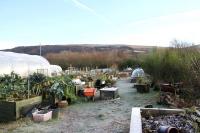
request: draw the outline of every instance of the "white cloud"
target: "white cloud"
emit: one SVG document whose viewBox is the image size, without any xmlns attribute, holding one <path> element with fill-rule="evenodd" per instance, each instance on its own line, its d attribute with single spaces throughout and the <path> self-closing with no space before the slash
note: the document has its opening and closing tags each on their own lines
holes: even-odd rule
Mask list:
<svg viewBox="0 0 200 133">
<path fill-rule="evenodd" d="M 5 49 L 13 48 L 17 46 L 16 45 L 14 42 L 10 41 L 0 41 L 0 50 Z"/>
<path fill-rule="evenodd" d="M 200 10 L 194 10 L 196 11 L 192 11 L 174 14 L 170 15 L 151 18 L 134 22 L 125 25 L 120 28 L 119 29 L 119 34 L 113 37 L 109 38 L 106 39 L 114 42 L 137 45 L 158 45 L 167 46 L 171 40 L 175 38 L 186 41 L 193 42 L 199 45 L 200 41 Z"/>
<path fill-rule="evenodd" d="M 89 7 L 81 2 L 77 0 L 72 0 L 72 1 L 75 5 L 75 6 L 79 8 L 87 11 L 91 13 L 99 18 L 104 22 L 108 24 L 111 24 L 110 20 L 109 20 L 105 17 L 102 15 L 98 13 L 93 9 Z"/>
</svg>

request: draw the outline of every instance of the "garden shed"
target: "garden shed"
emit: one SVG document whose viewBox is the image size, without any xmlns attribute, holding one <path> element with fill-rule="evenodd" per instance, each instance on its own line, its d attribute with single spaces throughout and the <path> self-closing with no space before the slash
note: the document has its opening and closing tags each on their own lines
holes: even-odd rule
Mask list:
<svg viewBox="0 0 200 133">
<path fill-rule="evenodd" d="M 13 71 L 23 77 L 27 77 L 28 75 L 33 73 L 36 72 L 42 73 L 46 75 L 51 76 L 51 69 L 50 64 L 46 59 L 42 57 L 37 55 L 33 55 L 23 54 L 11 52 L 6 52 L 0 51 L 0 62 L 1 60 L 0 69 L 0 75 L 6 74 L 10 74 Z"/>
</svg>

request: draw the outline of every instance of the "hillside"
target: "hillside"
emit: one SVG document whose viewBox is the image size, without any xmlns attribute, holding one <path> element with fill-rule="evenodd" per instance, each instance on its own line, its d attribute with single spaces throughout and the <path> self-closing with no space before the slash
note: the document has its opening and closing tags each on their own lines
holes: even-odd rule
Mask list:
<svg viewBox="0 0 200 133">
<path fill-rule="evenodd" d="M 83 44 L 79 45 L 44 45 L 41 47 L 42 51 L 42 55 L 46 55 L 49 53 L 59 53 L 63 51 L 78 52 L 89 52 L 93 51 L 98 52 L 104 51 L 102 52 L 111 51 L 115 51 L 126 52 L 131 53 L 135 51 L 144 51 L 146 52 L 153 48 L 154 47 L 139 46 L 141 47 L 136 46 L 122 45 L 98 45 L 86 44 Z M 40 51 L 40 46 L 19 46 L 21 47 L 16 47 L 12 49 L 6 49 L 2 51 L 7 51 L 19 53 L 23 53 L 35 55 L 39 55 Z"/>
</svg>

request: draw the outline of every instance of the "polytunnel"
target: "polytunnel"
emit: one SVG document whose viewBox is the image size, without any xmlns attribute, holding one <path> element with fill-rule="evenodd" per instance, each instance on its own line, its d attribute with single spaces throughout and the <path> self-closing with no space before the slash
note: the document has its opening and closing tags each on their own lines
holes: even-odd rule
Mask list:
<svg viewBox="0 0 200 133">
<path fill-rule="evenodd" d="M 6 74 L 10 74 L 13 71 L 23 77 L 27 77 L 29 74 L 33 74 L 35 72 L 41 73 L 48 76 L 52 76 L 51 75 L 50 63 L 44 58 L 40 56 L 36 55 L 20 54 L 21 53 L 6 52 L 0 51 L 0 63 L 1 61 L 0 68 L 0 75 Z"/>
<path fill-rule="evenodd" d="M 50 65 L 51 73 L 52 76 L 56 76 L 61 75 L 62 71 L 62 68 L 58 65 Z"/>
<path fill-rule="evenodd" d="M 139 77 L 144 77 L 145 75 L 144 70 L 141 68 L 137 68 L 135 69 L 134 69 L 131 76 L 132 78 Z"/>
</svg>

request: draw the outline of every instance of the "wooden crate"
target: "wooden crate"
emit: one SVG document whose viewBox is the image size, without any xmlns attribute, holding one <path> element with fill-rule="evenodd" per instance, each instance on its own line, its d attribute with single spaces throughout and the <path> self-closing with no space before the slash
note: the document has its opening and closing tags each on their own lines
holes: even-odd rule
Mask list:
<svg viewBox="0 0 200 133">
<path fill-rule="evenodd" d="M 8 102 L 10 101 L 0 101 L 0 121 L 4 122 L 17 120 L 17 119 L 21 117 L 21 112 L 23 108 L 27 107 L 34 106 L 41 103 L 42 101 L 42 96 L 38 96 L 33 98 L 27 99 L 26 99 L 18 101 Z"/>
</svg>

